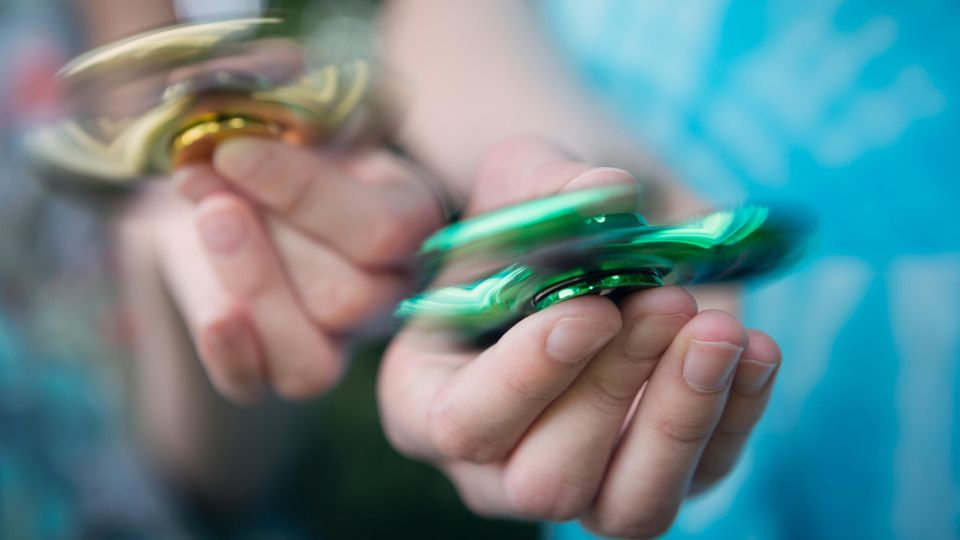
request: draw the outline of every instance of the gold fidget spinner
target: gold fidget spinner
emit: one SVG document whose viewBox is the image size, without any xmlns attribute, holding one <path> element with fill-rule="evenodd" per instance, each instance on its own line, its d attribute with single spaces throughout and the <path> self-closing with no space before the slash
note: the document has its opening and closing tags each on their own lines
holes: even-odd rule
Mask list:
<svg viewBox="0 0 960 540">
<path fill-rule="evenodd" d="M 178 166 L 208 159 L 217 143 L 238 136 L 264 136 L 299 145 L 334 144 L 382 134 L 389 122 L 377 82 L 380 75 L 371 53 L 369 23 L 363 31 L 353 22 L 354 32 L 336 32 L 337 37 L 349 36 L 348 42 L 335 42 L 317 35 L 304 35 L 292 30 L 293 25 L 281 18 L 264 17 L 179 25 L 150 32 L 98 48 L 71 61 L 57 75 L 64 102 L 63 113 L 56 121 L 38 128 L 27 136 L 27 147 L 44 180 L 74 190 L 126 188 L 153 174 L 165 173 Z"/>
</svg>

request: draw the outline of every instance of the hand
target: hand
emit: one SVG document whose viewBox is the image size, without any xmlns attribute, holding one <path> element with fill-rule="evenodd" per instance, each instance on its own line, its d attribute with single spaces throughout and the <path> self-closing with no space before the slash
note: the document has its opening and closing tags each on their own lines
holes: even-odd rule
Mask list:
<svg viewBox="0 0 960 540">
<path fill-rule="evenodd" d="M 662 287 L 632 294 L 617 305 L 602 296 L 581 297 L 561 303 L 521 320 L 486 351 L 449 348 L 440 337 L 412 324 L 398 334 L 386 353 L 379 383 L 379 403 L 387 437 L 403 453 L 432 462 L 450 477 L 467 505 L 479 514 L 553 520 L 581 519 L 592 531 L 611 536 L 649 536 L 665 532 L 685 495 L 715 482 L 732 467 L 750 431 L 764 409 L 780 359 L 777 345 L 763 333 L 746 330 L 730 313 L 712 310 L 700 312 L 692 294 L 678 287 Z M 570 160 L 543 143 L 523 139 L 500 146 L 483 162 L 467 212 L 468 216 L 541 195 L 602 184 L 635 182 L 625 171 L 593 168 Z"/>
<path fill-rule="evenodd" d="M 176 172 L 173 185 L 184 198 L 176 197 L 168 185 L 158 186 L 131 215 L 145 222 L 158 267 L 192 336 L 202 362 L 215 388 L 235 401 L 253 401 L 269 385 L 286 398 L 305 398 L 319 393 L 335 382 L 343 367 L 344 336 L 391 306 L 407 292 L 408 279 L 403 266 L 425 236 L 443 224 L 442 210 L 433 192 L 406 162 L 385 150 L 372 149 L 344 156 L 322 155 L 268 140 L 236 139 L 221 144 L 210 165 L 191 165 Z"/>
</svg>

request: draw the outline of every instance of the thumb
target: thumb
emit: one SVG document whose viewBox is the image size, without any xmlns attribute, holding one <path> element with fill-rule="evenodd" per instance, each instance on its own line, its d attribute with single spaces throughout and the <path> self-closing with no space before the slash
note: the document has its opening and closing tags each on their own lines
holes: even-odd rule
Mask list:
<svg viewBox="0 0 960 540">
<path fill-rule="evenodd" d="M 635 185 L 639 193 L 639 184 L 631 174 L 621 169 L 593 166 L 577 159 L 556 145 L 540 137 L 522 136 L 506 140 L 493 147 L 481 161 L 471 194 L 465 210 L 465 218 L 504 207 L 566 191 L 618 184 Z"/>
</svg>

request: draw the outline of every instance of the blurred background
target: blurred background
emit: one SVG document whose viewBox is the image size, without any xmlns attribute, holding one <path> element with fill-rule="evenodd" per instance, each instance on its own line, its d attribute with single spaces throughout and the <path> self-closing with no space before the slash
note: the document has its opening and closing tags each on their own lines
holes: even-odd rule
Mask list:
<svg viewBox="0 0 960 540">
<path fill-rule="evenodd" d="M 960 123 L 958 63 L 960 7 L 948 0 L 911 3 L 827 0 L 720 1 L 541 0 L 543 26 L 573 68 L 616 109 L 642 147 L 651 151 L 670 171 L 715 204 L 734 204 L 749 196 L 798 199 L 819 213 L 822 237 L 804 265 L 782 280 L 746 290 L 743 320 L 776 336 L 786 356 L 771 406 L 734 474 L 719 488 L 685 506 L 674 531 L 694 537 L 817 538 L 954 538 L 960 535 L 960 247 L 957 141 Z M 242 507 L 219 505 L 159 472 L 137 435 L 128 382 L 133 341 L 128 315 L 119 299 L 118 260 L 110 245 L 106 210 L 48 196 L 30 179 L 20 143 L 23 130 L 56 113 L 58 97 L 48 83 L 64 61 L 94 46 L 177 20 L 243 15 L 274 8 L 305 17 L 322 4 L 299 1 L 0 0 L 0 255 L 0 538 L 114 538 L 169 537 L 228 538 L 535 538 L 539 531 L 532 524 L 482 520 L 467 513 L 447 480 L 431 468 L 399 457 L 382 438 L 374 400 L 374 379 L 383 342 L 359 346 L 346 379 L 330 394 L 297 410 L 313 426 L 274 486 Z M 554 529 L 557 538 L 583 538 L 573 524 Z"/>
<path fill-rule="evenodd" d="M 0 538 L 493 538 L 534 538 L 534 525 L 484 520 L 473 516 L 463 507 L 449 482 L 432 468 L 402 458 L 388 446 L 378 424 L 373 383 L 383 343 L 359 346 L 346 379 L 332 393 L 301 409 L 316 428 L 278 486 L 242 508 L 220 508 L 159 473 L 144 454 L 129 405 L 132 388 L 124 384 L 130 368 L 131 332 L 119 298 L 116 257 L 110 250 L 107 209 L 70 202 L 47 194 L 31 179 L 21 143 L 24 130 L 56 113 L 57 97 L 49 82 L 65 61 L 93 46 L 171 22 L 253 14 L 266 10 L 297 14 L 311 8 L 307 0 L 262 3 L 251 1 L 143 0 L 137 1 L 1 0 L 0 9 L 0 155 Z"/>
</svg>

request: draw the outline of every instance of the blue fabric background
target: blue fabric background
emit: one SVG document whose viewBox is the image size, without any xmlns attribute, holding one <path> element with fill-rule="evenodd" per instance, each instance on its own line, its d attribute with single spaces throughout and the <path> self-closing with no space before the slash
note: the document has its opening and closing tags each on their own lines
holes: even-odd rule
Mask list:
<svg viewBox="0 0 960 540">
<path fill-rule="evenodd" d="M 703 535 L 727 538 L 950 538 L 960 536 L 960 450 L 957 427 L 960 374 L 960 159 L 955 148 L 960 137 L 960 31 L 960 4 L 944 0 L 915 2 L 815 0 L 809 2 L 732 0 L 716 1 L 548 0 L 543 13 L 559 45 L 598 92 L 613 102 L 636 132 L 679 176 L 719 204 L 734 203 L 746 197 L 787 197 L 815 208 L 822 226 L 820 243 L 802 267 L 785 279 L 751 288 L 744 313 L 748 324 L 768 331 L 780 341 L 786 357 L 771 406 L 736 472 L 716 490 L 685 505 L 672 536 Z M 550 529 L 549 534 L 563 540 L 587 536 L 573 524 Z"/>
</svg>

